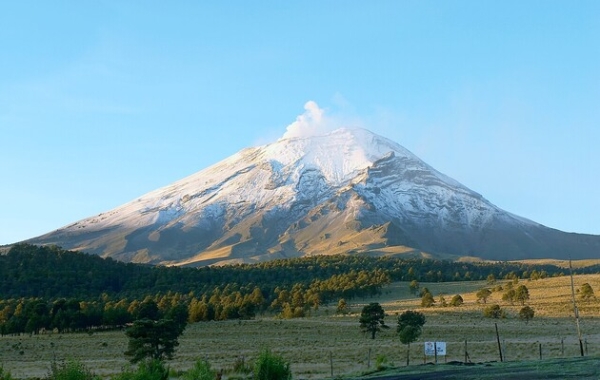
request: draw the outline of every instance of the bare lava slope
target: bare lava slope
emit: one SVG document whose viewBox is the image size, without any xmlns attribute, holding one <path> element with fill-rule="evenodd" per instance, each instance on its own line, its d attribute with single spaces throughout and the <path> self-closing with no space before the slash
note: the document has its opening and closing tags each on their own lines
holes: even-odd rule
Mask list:
<svg viewBox="0 0 600 380">
<path fill-rule="evenodd" d="M 340 129 L 327 135 L 305 138 L 282 139 L 270 145 L 246 149 L 206 169 L 110 211 L 80 221 L 28 241 L 34 244 L 56 244 L 62 247 L 126 261 L 157 264 L 200 265 L 258 261 L 306 255 L 365 252 L 373 254 L 430 254 L 440 257 L 454 258 L 469 256 L 493 260 L 548 258 L 597 258 L 600 251 L 600 236 L 566 233 L 549 228 L 499 209 L 480 195 L 432 168 L 400 145 L 363 129 Z"/>
</svg>

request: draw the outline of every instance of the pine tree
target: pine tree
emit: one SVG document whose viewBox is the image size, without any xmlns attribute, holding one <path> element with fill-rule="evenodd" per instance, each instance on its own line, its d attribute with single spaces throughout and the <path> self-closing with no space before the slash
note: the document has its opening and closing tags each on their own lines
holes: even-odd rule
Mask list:
<svg viewBox="0 0 600 380">
<path fill-rule="evenodd" d="M 149 319 L 135 320 L 133 325 L 126 330 L 126 334 L 129 338 L 128 349 L 124 354 L 132 357 L 131 362 L 136 363 L 147 358 L 159 360 L 172 359 L 175 347 L 179 346 L 178 339 L 182 332 L 180 326 L 171 319 L 162 319 L 155 321 Z"/>
<path fill-rule="evenodd" d="M 397 328 L 397 332 L 402 343 L 407 345 L 407 366 L 409 365 L 410 349 L 410 343 L 414 342 L 422 334 L 422 327 L 426 321 L 425 316 L 419 312 L 407 310 L 398 317 Z"/>
<path fill-rule="evenodd" d="M 384 320 L 385 314 L 383 309 L 379 303 L 371 303 L 363 307 L 359 321 L 361 329 L 366 332 L 371 332 L 371 338 L 374 339 L 377 332 L 380 332 L 382 328 L 386 329 L 390 327 L 385 324 Z"/>
</svg>

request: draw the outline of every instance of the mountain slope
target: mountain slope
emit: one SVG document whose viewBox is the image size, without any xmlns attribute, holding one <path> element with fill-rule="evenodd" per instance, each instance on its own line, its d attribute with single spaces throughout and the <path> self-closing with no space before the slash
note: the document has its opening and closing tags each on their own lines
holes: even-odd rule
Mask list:
<svg viewBox="0 0 600 380">
<path fill-rule="evenodd" d="M 80 221 L 27 242 L 38 244 L 52 244 L 126 261 L 154 263 L 206 265 L 218 263 L 247 262 L 307 255 L 358 252 L 389 254 L 428 252 L 435 255 L 470 256 L 498 260 L 534 258 L 565 258 L 569 253 L 578 258 L 596 257 L 600 251 L 600 236 L 565 234 L 501 210 L 476 193 L 432 168 L 400 145 L 363 129 L 340 129 L 327 135 L 304 138 L 282 139 L 270 145 L 246 149 L 215 165 L 108 212 Z"/>
</svg>

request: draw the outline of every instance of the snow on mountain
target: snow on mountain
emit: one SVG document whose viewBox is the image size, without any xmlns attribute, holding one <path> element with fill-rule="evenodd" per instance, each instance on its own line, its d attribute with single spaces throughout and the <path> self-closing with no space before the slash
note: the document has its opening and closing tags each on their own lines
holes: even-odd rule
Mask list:
<svg viewBox="0 0 600 380">
<path fill-rule="evenodd" d="M 246 149 L 208 168 L 170 185 L 152 192 L 109 213 L 110 217 L 104 214 L 91 221 L 99 226 L 117 224 L 131 227 L 163 221 L 171 221 L 181 217 L 185 219 L 194 217 L 189 212 L 205 209 L 208 204 L 253 204 L 255 209 L 278 206 L 295 198 L 310 198 L 322 192 L 348 184 L 377 160 L 392 153 L 415 162 L 420 160 L 407 150 L 397 144 L 362 129 L 341 129 L 326 135 L 307 138 L 282 139 L 272 144 L 261 147 Z M 209 208 L 205 212 L 209 217 L 211 213 L 218 212 L 218 208 Z M 461 186 L 453 181 L 454 186 Z M 437 173 L 442 178 L 449 179 Z"/>
<path fill-rule="evenodd" d="M 341 128 L 326 134 L 303 137 L 289 127 L 286 137 L 268 145 L 246 149 L 212 166 L 105 213 L 75 223 L 29 241 L 40 244 L 52 244 L 127 261 L 174 264 L 207 265 L 216 263 L 249 262 L 274 258 L 318 254 L 365 252 L 373 254 L 399 254 L 409 252 L 427 252 L 440 255 L 471 256 L 494 259 L 557 257 L 558 250 L 584 243 L 587 248 L 579 251 L 580 257 L 598 253 L 599 237 L 561 233 L 501 210 L 479 195 L 451 178 L 438 172 L 400 145 L 366 130 Z"/>
</svg>

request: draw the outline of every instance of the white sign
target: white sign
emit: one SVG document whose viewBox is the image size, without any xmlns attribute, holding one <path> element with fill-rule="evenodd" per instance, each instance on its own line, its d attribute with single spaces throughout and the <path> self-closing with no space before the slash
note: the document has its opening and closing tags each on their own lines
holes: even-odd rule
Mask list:
<svg viewBox="0 0 600 380">
<path fill-rule="evenodd" d="M 435 354 L 435 347 L 434 342 L 425 342 L 424 345 L 425 355 L 428 356 L 434 356 Z"/>
<path fill-rule="evenodd" d="M 435 356 L 437 350 L 437 356 L 445 356 L 446 354 L 446 342 L 425 342 L 424 348 L 426 357 L 427 356 Z"/>
<path fill-rule="evenodd" d="M 445 356 L 446 354 L 446 342 L 436 342 L 437 355 L 440 356 Z"/>
</svg>

